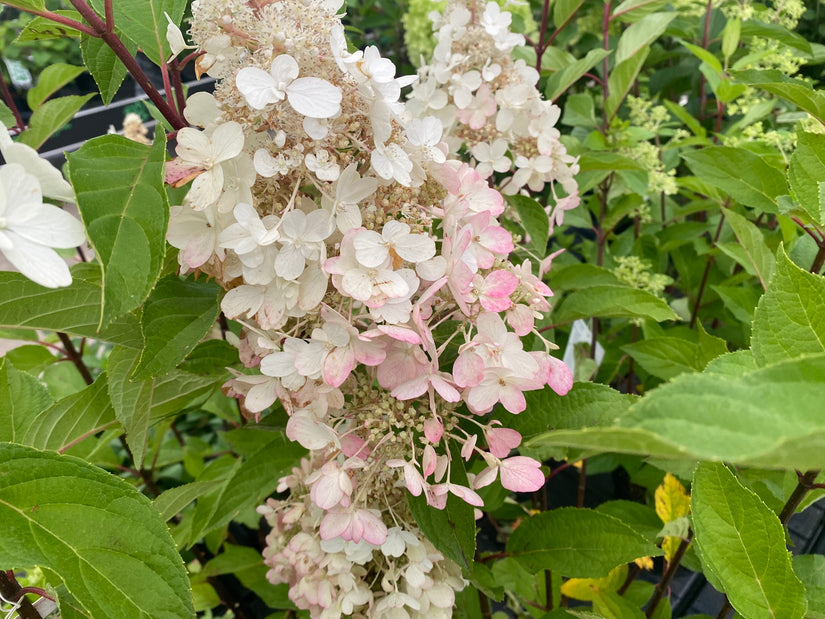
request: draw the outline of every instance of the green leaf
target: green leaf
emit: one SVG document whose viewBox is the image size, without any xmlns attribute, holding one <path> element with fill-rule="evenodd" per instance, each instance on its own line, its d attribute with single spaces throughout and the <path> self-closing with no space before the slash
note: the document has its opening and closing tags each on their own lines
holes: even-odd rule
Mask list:
<svg viewBox="0 0 825 619">
<path fill-rule="evenodd" d="M 662 522 L 653 507 L 628 500 L 613 500 L 600 504 L 595 510 L 610 515 L 620 520 L 642 535 L 652 543 L 655 543 L 662 528 Z"/>
<path fill-rule="evenodd" d="M 632 56 L 621 62 L 616 64 L 609 76 L 608 80 L 609 94 L 604 104 L 607 117 L 610 121 L 615 116 L 619 109 L 627 94 L 630 90 L 647 58 L 650 51 L 650 47 L 644 47 Z"/>
<path fill-rule="evenodd" d="M 109 324 L 106 328 L 99 332 L 97 328 L 100 316 L 101 288 L 99 267 L 89 264 L 78 264 L 71 268 L 73 283 L 68 287 L 53 289 L 44 288 L 18 273 L 0 272 L 0 328 L 9 328 L 33 330 L 61 331 L 69 334 L 97 339 L 132 348 L 141 348 L 143 343 L 137 318 L 130 314 L 125 315 Z"/>
<path fill-rule="evenodd" d="M 713 74 L 722 74 L 723 70 L 722 64 L 713 53 L 702 47 L 684 42 L 681 43 L 695 56 L 699 59 L 712 70 Z"/>
<path fill-rule="evenodd" d="M 58 573 L 77 602 L 94 619 L 158 619 L 191 618 L 194 612 L 185 568 L 166 527 L 149 500 L 125 481 L 79 459 L 12 444 L 0 444 L 0 519 L 3 523 L 3 534 L 0 538 L 0 565 L 40 565 Z"/>
<path fill-rule="evenodd" d="M 536 450 L 565 447 L 622 453 L 631 453 L 673 459 L 725 461 L 735 464 L 788 469 L 825 468 L 825 420 L 821 414 L 825 393 L 825 354 L 782 362 L 753 371 L 703 373 L 682 375 L 655 389 L 631 407 L 630 412 L 611 427 L 561 430 L 540 435 L 526 441 L 525 447 Z"/>
<path fill-rule="evenodd" d="M 80 36 L 80 31 L 63 24 L 55 22 L 45 17 L 37 16 L 25 25 L 15 42 L 26 42 L 62 38 L 75 38 Z M 82 18 L 76 10 L 59 9 L 52 12 L 82 23 Z"/>
<path fill-rule="evenodd" d="M 598 591 L 593 603 L 593 609 L 604 617 L 604 619 L 644 619 L 645 616 L 640 609 L 634 606 L 628 601 L 613 591 Z"/>
<path fill-rule="evenodd" d="M 531 198 L 519 195 L 507 196 L 508 202 L 516 209 L 524 229 L 530 237 L 530 248 L 535 255 L 542 259 L 546 254 L 549 237 L 549 219 L 543 207 L 537 202 Z"/>
<path fill-rule="evenodd" d="M 78 393 L 62 398 L 47 408 L 34 419 L 27 431 L 24 440 L 19 442 L 35 448 L 62 451 L 86 438 L 116 425 L 115 415 L 108 392 L 108 377 L 104 372 L 94 383 Z"/>
<path fill-rule="evenodd" d="M 555 100 L 599 62 L 609 55 L 609 50 L 599 49 L 594 49 L 589 51 L 585 57 L 575 61 L 555 73 L 547 80 L 547 84 L 545 90 L 545 98 L 551 101 Z"/>
<path fill-rule="evenodd" d="M 671 11 L 650 14 L 626 28 L 620 37 L 616 51 L 615 62 L 618 65 L 634 56 L 643 50 L 649 48 L 650 44 L 660 36 L 677 14 Z"/>
<path fill-rule="evenodd" d="M 694 135 L 700 138 L 705 138 L 707 132 L 697 119 L 690 115 L 685 108 L 670 100 L 664 100 L 663 103 L 668 110 L 688 127 Z"/>
<path fill-rule="evenodd" d="M 74 95 L 56 98 L 41 104 L 34 112 L 29 120 L 29 128 L 19 136 L 18 141 L 35 149 L 39 148 L 57 131 L 66 125 L 89 99 L 95 95 L 90 94 L 83 96 Z"/>
<path fill-rule="evenodd" d="M 188 0 L 117 0 L 113 5 L 115 22 L 125 35 L 138 46 L 145 55 L 157 65 L 162 64 L 172 54 L 166 37 L 167 21 L 164 13 L 168 13 L 174 23 L 179 25 Z M 91 0 L 92 5 L 100 16 L 104 14 L 104 0 Z"/>
<path fill-rule="evenodd" d="M 4 103 L 0 101 L 0 121 L 8 128 L 16 126 L 16 120 L 13 113 L 9 107 Z"/>
<path fill-rule="evenodd" d="M 4 0 L 4 4 L 25 10 L 38 11 L 45 11 L 45 0 Z"/>
<path fill-rule="evenodd" d="M 126 438 L 137 466 L 141 466 L 146 450 L 149 426 L 152 420 L 170 415 L 178 414 L 194 401 L 206 395 L 215 387 L 214 377 L 202 377 L 174 371 L 161 377 L 133 381 L 131 377 L 138 361 L 138 351 L 116 347 L 111 352 L 108 363 L 109 385 L 109 392 L 116 416 L 126 431 Z"/>
<path fill-rule="evenodd" d="M 804 586 L 793 572 L 782 525 L 775 514 L 752 492 L 743 487 L 729 470 L 722 464 L 700 463 L 695 473 L 692 487 L 691 506 L 695 539 L 701 550 L 703 562 L 717 577 L 735 610 L 749 619 L 775 618 L 802 619 L 805 613 Z"/>
<path fill-rule="evenodd" d="M 27 92 L 27 102 L 30 109 L 35 110 L 50 96 L 63 86 L 72 81 L 86 70 L 85 68 L 61 63 L 57 63 L 47 67 L 40 75 L 36 86 L 31 89 Z"/>
<path fill-rule="evenodd" d="M 7 359 L 0 357 L 0 442 L 22 442 L 26 432 L 37 415 L 52 403 L 52 399 L 46 390 L 34 376 L 18 370 Z"/>
<path fill-rule="evenodd" d="M 99 89 L 104 105 L 109 105 L 120 87 L 128 72 L 125 66 L 117 57 L 115 53 L 102 39 L 89 36 L 84 34 L 81 38 L 81 50 L 84 63 L 93 77 Z M 137 51 L 137 45 L 124 36 L 120 36 L 120 30 L 115 30 L 129 53 L 134 56 Z"/>
<path fill-rule="evenodd" d="M 524 521 L 514 530 L 507 543 L 507 552 L 514 557 L 532 573 L 547 569 L 564 576 L 582 578 L 599 578 L 607 575 L 613 568 L 643 556 L 660 556 L 662 551 L 617 518 L 594 510 L 574 508 L 562 508 L 537 514 Z"/>
<path fill-rule="evenodd" d="M 596 317 L 605 318 L 633 318 L 638 317 L 651 318 L 658 322 L 678 319 L 678 315 L 661 299 L 649 292 L 624 286 L 599 285 L 573 292 L 558 306 L 553 315 L 554 321 L 558 324 L 568 323 L 580 318 Z"/>
<path fill-rule="evenodd" d="M 760 156 L 741 148 L 713 146 L 682 154 L 692 172 L 704 181 L 721 190 L 742 204 L 760 209 L 769 213 L 778 213 L 775 197 L 789 193 L 783 173 L 769 164 Z"/>
<path fill-rule="evenodd" d="M 825 183 L 825 135 L 821 134 L 802 131 L 797 131 L 797 146 L 790 158 L 790 163 L 788 173 L 788 179 L 793 196 L 811 220 L 825 227 L 825 202 L 822 198 L 823 191 L 820 183 Z"/>
<path fill-rule="evenodd" d="M 194 374 L 207 375 L 226 374 L 226 367 L 239 364 L 238 349 L 233 346 L 226 341 L 214 339 L 204 341 L 197 345 L 180 366 L 183 371 Z"/>
<path fill-rule="evenodd" d="M 441 511 L 428 506 L 423 493 L 417 497 L 407 493 L 408 504 L 418 526 L 431 543 L 448 558 L 452 560 L 464 570 L 471 571 L 475 553 L 476 531 L 473 507 L 452 494 L 448 496 L 446 508 Z M 461 458 L 455 449 L 451 449 L 453 460 L 450 482 L 465 486 L 469 486 Z"/>
<path fill-rule="evenodd" d="M 281 431 L 272 431 L 263 428 L 257 431 L 269 434 L 270 440 L 253 455 L 234 468 L 226 483 L 217 491 L 199 499 L 194 517 L 190 539 L 194 541 L 199 539 L 204 535 L 227 524 L 242 510 L 259 504 L 277 488 L 281 476 L 298 462 L 301 457 L 306 454 L 306 450 L 297 443 L 289 441 Z"/>
<path fill-rule="evenodd" d="M 554 290 L 577 290 L 601 285 L 614 286 L 622 286 L 620 281 L 609 269 L 586 263 L 579 263 L 552 270 L 550 282 Z"/>
<path fill-rule="evenodd" d="M 767 290 L 768 283 L 773 275 L 776 261 L 772 252 L 767 248 L 762 232 L 751 222 L 744 217 L 730 210 L 726 210 L 725 216 L 747 257 L 750 267 L 759 279 L 763 289 Z"/>
<path fill-rule="evenodd" d="M 686 372 L 701 372 L 710 360 L 727 351 L 722 340 L 722 350 L 717 349 L 709 350 L 703 349 L 699 344 L 680 338 L 667 336 L 646 339 L 620 347 L 623 351 L 627 353 L 648 372 L 664 380 L 668 380 Z"/>
<path fill-rule="evenodd" d="M 747 70 L 732 73 L 734 77 L 739 81 L 759 88 L 797 105 L 801 109 L 807 112 L 825 126 L 825 92 L 813 90 L 806 82 L 788 77 L 778 70 L 766 71 Z"/>
<path fill-rule="evenodd" d="M 611 16 L 611 21 L 620 17 L 624 21 L 636 21 L 665 5 L 665 0 L 625 0 L 615 8 Z"/>
<path fill-rule="evenodd" d="M 792 563 L 794 571 L 805 587 L 805 596 L 807 601 L 808 609 L 806 616 L 810 619 L 825 619 L 825 556 L 819 555 L 799 555 L 793 557 Z"/>
<path fill-rule="evenodd" d="M 573 429 L 607 425 L 626 413 L 630 406 L 639 397 L 621 393 L 605 385 L 587 382 L 577 382 L 565 396 L 560 396 L 547 386 L 541 390 L 528 391 L 524 393 L 527 404 L 526 409 L 518 415 L 502 415 L 501 419 L 505 426 L 516 430 L 526 438 L 554 429 Z"/>
<path fill-rule="evenodd" d="M 134 375 L 136 379 L 148 378 L 166 373 L 176 367 L 194 348 L 213 326 L 220 311 L 220 288 L 217 284 L 184 280 L 175 275 L 160 280 L 144 304 L 141 319 L 141 324 L 145 339 L 145 346 Z"/>
<path fill-rule="evenodd" d="M 801 35 L 791 31 L 778 24 L 753 20 L 747 20 L 741 24 L 741 35 L 758 37 L 760 39 L 771 39 L 781 43 L 786 46 L 810 55 L 812 52 L 811 44 Z"/>
<path fill-rule="evenodd" d="M 104 326 L 114 319 L 137 308 L 147 297 L 160 273 L 166 249 L 165 235 L 168 223 L 169 207 L 164 187 L 165 135 L 157 131 L 152 147 L 146 146 L 117 135 L 107 135 L 87 141 L 77 152 L 67 155 L 70 180 L 75 190 L 82 219 L 103 271 L 103 300 L 100 324 Z"/>
<path fill-rule="evenodd" d="M 557 0 L 553 6 L 553 23 L 558 28 L 565 24 L 569 19 L 573 17 L 580 7 L 584 4 L 584 0 Z"/>
<path fill-rule="evenodd" d="M 164 521 L 168 521 L 182 510 L 193 501 L 199 498 L 208 492 L 224 484 L 227 480 L 221 479 L 216 480 L 202 481 L 196 481 L 169 489 L 164 492 L 154 499 L 154 505 Z"/>
<path fill-rule="evenodd" d="M 822 310 L 825 305 L 825 278 L 800 269 L 788 257 L 783 248 L 779 253 L 775 275 L 757 307 L 753 321 L 752 350 L 758 364 L 763 365 L 785 359 L 791 359 L 806 354 L 825 352 L 825 314 Z"/>
</svg>

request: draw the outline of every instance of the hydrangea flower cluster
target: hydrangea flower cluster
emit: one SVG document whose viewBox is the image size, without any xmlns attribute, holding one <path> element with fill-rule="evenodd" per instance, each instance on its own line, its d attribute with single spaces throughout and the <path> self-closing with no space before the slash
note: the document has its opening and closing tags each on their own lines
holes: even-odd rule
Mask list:
<svg viewBox="0 0 825 619">
<path fill-rule="evenodd" d="M 576 159 L 567 153 L 555 126 L 561 114 L 560 108 L 549 101 L 544 101 L 536 88 L 540 74 L 522 59 L 513 60 L 513 49 L 524 44 L 524 37 L 510 30 L 512 15 L 494 2 L 452 0 L 442 14 L 436 11 L 430 14 L 437 40 L 431 62 L 419 68 L 419 80 L 413 87 L 408 107 L 415 115 L 432 114 L 442 122 L 444 138 L 453 154 L 463 147 L 473 156 L 476 170 L 482 178 L 490 178 L 494 172 L 503 174 L 499 189 L 507 196 L 527 190 L 541 193 L 549 182 L 554 200 L 547 207 L 552 226 L 562 224 L 565 211 L 577 207 L 580 201 L 574 176 L 579 170 Z M 557 191 L 557 183 L 564 191 Z"/>
<path fill-rule="evenodd" d="M 407 506 L 407 493 L 421 497 L 434 509 L 443 509 L 450 494 L 477 508 L 484 505 L 476 490 L 497 480 L 510 491 L 534 491 L 545 484 L 539 461 L 509 454 L 521 443 L 521 435 L 486 416 L 498 404 L 514 415 L 526 409 L 523 391 L 549 386 L 562 395 L 573 385 L 569 368 L 548 353 L 554 347 L 533 327 L 552 294 L 527 261 L 516 265 L 507 258 L 514 249 L 513 237 L 499 223 L 505 200 L 475 168 L 448 157 L 441 121 L 399 101 L 401 90 L 416 77 L 395 77 L 395 66 L 374 47 L 349 53 L 339 14 L 340 1 L 264 0 L 194 1 L 191 36 L 202 52 L 197 67 L 219 79 L 214 95 L 199 93 L 189 98 L 185 118 L 195 126 L 178 131 L 177 158 L 167 166 L 168 183 L 192 183 L 183 204 L 172 209 L 168 239 L 178 249 L 181 268 L 208 273 L 227 289 L 221 310 L 245 326 L 238 344 L 244 364 L 258 372 L 238 375 L 224 387 L 254 416 L 280 400 L 289 416 L 286 435 L 309 450 L 309 456 L 280 485 L 289 498 L 270 501 L 260 509 L 273 527 L 265 554 L 272 583 L 289 582 L 292 602 L 314 616 L 449 617 L 456 591 L 464 586 L 459 569 L 424 538 Z M 458 454 L 466 461 L 478 453 L 487 467 L 468 483 L 457 483 Z M 522 338 L 532 332 L 545 350 L 524 350 Z"/>
</svg>

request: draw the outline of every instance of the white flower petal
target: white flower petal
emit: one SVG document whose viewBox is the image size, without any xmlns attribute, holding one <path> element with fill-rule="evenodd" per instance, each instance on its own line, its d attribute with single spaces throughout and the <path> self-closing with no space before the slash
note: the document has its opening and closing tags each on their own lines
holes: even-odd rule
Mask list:
<svg viewBox="0 0 825 619">
<path fill-rule="evenodd" d="M 286 92 L 289 103 L 296 112 L 305 116 L 319 119 L 330 118 L 339 113 L 342 96 L 341 89 L 325 80 L 313 77 L 298 78 L 288 86 Z"/>
<path fill-rule="evenodd" d="M 52 288 L 70 286 L 72 279 L 67 264 L 53 249 L 30 241 L 21 237 L 10 230 L 4 230 L 4 234 L 11 243 L 11 247 L 5 248 L 1 251 L 8 261 L 12 263 L 24 276 L 45 287 Z"/>
<path fill-rule="evenodd" d="M 275 103 L 283 100 L 284 95 L 283 91 L 278 90 L 276 81 L 270 74 L 256 67 L 245 67 L 239 71 L 236 77 L 236 84 L 238 88 L 244 96 L 250 107 L 257 110 L 261 110 L 271 103 Z"/>
</svg>

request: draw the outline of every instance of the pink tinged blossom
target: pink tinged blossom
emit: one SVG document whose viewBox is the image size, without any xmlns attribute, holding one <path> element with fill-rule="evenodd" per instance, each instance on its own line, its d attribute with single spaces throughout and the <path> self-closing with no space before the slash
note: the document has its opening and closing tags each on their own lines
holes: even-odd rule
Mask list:
<svg viewBox="0 0 825 619">
<path fill-rule="evenodd" d="M 346 471 L 341 470 L 335 462 L 327 462 L 321 469 L 307 478 L 307 484 L 311 485 L 310 498 L 317 506 L 325 510 L 331 509 L 346 499 L 346 503 L 353 491 L 352 481 Z"/>
<path fill-rule="evenodd" d="M 540 468 L 541 463 L 531 458 L 520 456 L 515 456 L 501 461 L 500 468 L 500 475 L 502 486 L 509 490 L 517 492 L 532 492 L 541 489 L 544 485 L 545 481 L 545 477 Z"/>
<path fill-rule="evenodd" d="M 434 449 L 431 445 L 426 445 L 423 452 L 422 459 L 422 472 L 425 479 L 427 478 L 435 472 L 438 458 Z"/>
<path fill-rule="evenodd" d="M 347 541 L 359 542 L 363 539 L 374 545 L 379 546 L 385 542 L 387 537 L 387 528 L 374 510 L 345 508 L 334 508 L 326 513 L 320 524 L 320 535 L 322 540 L 329 540 L 340 537 Z"/>
<path fill-rule="evenodd" d="M 391 459 L 386 462 L 387 466 L 394 468 L 403 468 L 405 484 L 409 492 L 414 496 L 420 496 L 426 484 L 423 477 L 414 464 L 401 459 Z"/>
<path fill-rule="evenodd" d="M 499 465 L 494 466 L 490 466 L 481 471 L 475 478 L 473 482 L 474 489 L 477 489 L 485 487 L 493 483 L 499 475 Z"/>
<path fill-rule="evenodd" d="M 467 487 L 447 482 L 448 483 L 439 484 L 431 487 L 434 496 L 445 496 L 448 492 L 458 497 L 467 503 L 476 507 L 484 507 L 483 499 L 474 491 Z"/>
<path fill-rule="evenodd" d="M 478 90 L 473 98 L 469 100 L 467 105 L 457 111 L 456 116 L 460 122 L 470 126 L 470 128 L 475 130 L 480 129 L 486 124 L 488 118 L 494 115 L 497 110 L 497 105 L 495 100 L 491 95 L 490 89 L 487 84 L 483 84 Z"/>
<path fill-rule="evenodd" d="M 425 374 L 417 376 L 411 380 L 399 385 L 392 390 L 391 395 L 401 400 L 408 400 L 416 398 L 428 392 L 431 387 L 445 400 L 449 402 L 456 402 L 460 401 L 460 395 L 453 385 L 450 375 L 444 372 L 434 371 L 431 369 Z"/>
<path fill-rule="evenodd" d="M 506 410 L 514 414 L 522 412 L 526 407 L 526 401 L 522 392 L 528 381 L 516 375 L 510 370 L 506 368 L 487 368 L 484 372 L 484 377 L 478 385 L 470 389 L 465 395 L 468 406 L 475 413 L 482 414 L 490 411 L 499 400 Z"/>
<path fill-rule="evenodd" d="M 385 361 L 378 366 L 376 376 L 378 381 L 382 388 L 390 390 L 406 382 L 414 379 L 428 370 L 430 362 L 420 346 L 394 341 L 388 347 Z"/>
<path fill-rule="evenodd" d="M 348 434 L 340 438 L 341 448 L 344 455 L 350 458 L 355 457 L 366 459 L 370 453 L 369 445 L 361 438 L 353 434 Z"/>
<path fill-rule="evenodd" d="M 437 417 L 431 417 L 424 421 L 424 431 L 426 439 L 433 444 L 437 444 L 443 436 L 444 430 L 442 423 Z"/>
<path fill-rule="evenodd" d="M 503 458 L 507 456 L 511 450 L 517 448 L 521 443 L 522 437 L 520 433 L 513 429 L 500 427 L 490 427 L 485 432 L 486 439 L 491 453 L 498 458 Z"/>
<path fill-rule="evenodd" d="M 220 229 L 215 225 L 214 218 L 208 210 L 198 211 L 182 206 L 172 206 L 170 213 L 170 220 L 167 239 L 172 246 L 182 250 L 178 260 L 183 264 L 193 269 L 202 265 L 217 251 L 222 258 L 224 252 L 218 248 L 218 236 Z"/>
<path fill-rule="evenodd" d="M 516 304 L 507 310 L 506 315 L 507 323 L 510 325 L 517 336 L 523 337 L 531 332 L 535 324 L 535 320 L 534 311 L 526 305 L 522 304 Z"/>
<path fill-rule="evenodd" d="M 467 439 L 462 447 L 460 452 L 461 456 L 465 461 L 469 461 L 473 454 L 478 439 L 477 435 L 473 434 Z"/>
<path fill-rule="evenodd" d="M 287 437 L 292 441 L 297 442 L 306 448 L 311 450 L 322 449 L 330 445 L 340 446 L 338 435 L 326 425 L 320 422 L 306 409 L 299 409 L 294 412 L 287 423 L 286 430 Z"/>
<path fill-rule="evenodd" d="M 500 312 L 509 308 L 513 304 L 509 296 L 517 289 L 519 282 L 518 277 L 509 271 L 501 269 L 490 273 L 482 280 L 478 275 L 474 280 L 474 284 L 479 301 L 483 308 L 489 312 Z"/>
<path fill-rule="evenodd" d="M 453 366 L 453 376 L 457 385 L 462 388 L 473 387 L 479 384 L 483 379 L 485 366 L 484 361 L 480 356 L 471 350 L 465 350 L 459 354 Z"/>
<path fill-rule="evenodd" d="M 548 356 L 549 363 L 549 367 L 547 375 L 547 383 L 557 394 L 562 396 L 567 394 L 573 386 L 573 377 L 572 372 L 568 366 L 562 361 L 551 356 Z"/>
<path fill-rule="evenodd" d="M 507 256 L 514 250 L 514 246 L 511 234 L 500 226 L 496 225 L 495 220 L 489 212 L 485 211 L 473 216 L 469 221 L 473 231 L 472 236 L 472 242 L 468 249 L 473 255 L 479 268 L 484 269 L 491 268 L 495 261 L 495 255 Z"/>
</svg>

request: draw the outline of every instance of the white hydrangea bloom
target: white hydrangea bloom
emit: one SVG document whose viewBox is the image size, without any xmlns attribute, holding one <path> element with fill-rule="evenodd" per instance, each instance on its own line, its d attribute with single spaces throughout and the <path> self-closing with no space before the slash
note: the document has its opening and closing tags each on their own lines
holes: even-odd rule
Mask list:
<svg viewBox="0 0 825 619">
<path fill-rule="evenodd" d="M 44 204 L 39 179 L 16 162 L 0 167 L 0 253 L 26 277 L 43 286 L 53 288 L 71 285 L 72 279 L 67 265 L 53 248 L 73 248 L 85 243 L 85 232 L 81 223 L 70 214 L 53 205 Z"/>
</svg>

